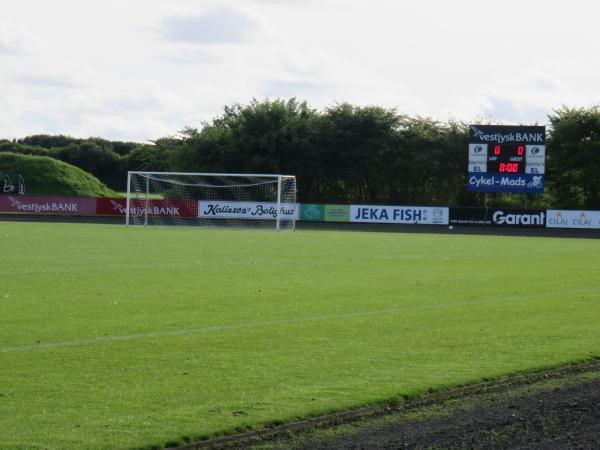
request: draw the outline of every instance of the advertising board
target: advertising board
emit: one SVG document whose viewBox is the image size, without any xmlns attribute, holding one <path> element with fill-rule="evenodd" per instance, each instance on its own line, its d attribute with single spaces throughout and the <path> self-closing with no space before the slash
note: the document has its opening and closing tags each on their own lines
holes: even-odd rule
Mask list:
<svg viewBox="0 0 600 450">
<path fill-rule="evenodd" d="M 359 223 L 383 223 L 406 224 L 425 224 L 448 225 L 449 215 L 447 207 L 431 207 L 409 206 L 393 206 L 371 205 L 350 205 L 350 222 Z"/>
<path fill-rule="evenodd" d="M 299 216 L 301 221 L 328 222 L 349 222 L 350 209 L 349 205 L 319 204 L 299 204 L 300 212 Z"/>
<path fill-rule="evenodd" d="M 568 210 L 547 210 L 546 225 L 549 228 L 567 228 L 590 229 L 600 229 L 600 211 Z"/>
<path fill-rule="evenodd" d="M 18 196 L 8 195 L 0 197 L 0 212 L 18 213 L 39 214 L 45 215 L 49 214 L 58 215 L 96 215 L 96 198 L 44 196 L 30 196 L 26 195 Z"/>
<path fill-rule="evenodd" d="M 450 208 L 449 221 L 450 225 L 467 226 L 483 226 L 506 227 L 531 228 L 541 228 L 545 227 L 546 219 L 546 214 L 545 210 L 537 209 L 520 209 L 498 208 L 459 208 Z"/>
<path fill-rule="evenodd" d="M 240 202 L 228 201 L 199 201 L 197 213 L 199 218 L 224 219 L 251 219 L 274 220 L 278 217 L 277 203 Z M 280 218 L 299 219 L 299 209 L 298 204 L 287 204 L 281 204 L 281 208 L 279 212 L 281 214 Z"/>
<path fill-rule="evenodd" d="M 509 174 L 487 173 L 469 173 L 468 178 L 468 187 L 470 191 L 477 192 L 509 192 L 533 194 L 538 193 L 542 193 L 544 189 L 544 177 L 541 175 L 527 174 Z"/>
<path fill-rule="evenodd" d="M 197 204 L 195 201 L 175 200 L 147 200 L 132 199 L 130 206 L 132 215 L 137 215 L 141 216 L 146 214 L 154 216 L 197 217 Z M 126 212 L 126 198 L 98 198 L 96 206 L 96 214 L 103 215 L 125 216 Z"/>
<path fill-rule="evenodd" d="M 325 222 L 349 222 L 350 210 L 349 205 L 337 205 L 325 204 Z"/>
<path fill-rule="evenodd" d="M 312 221 L 321 222 L 325 220 L 325 206 L 322 204 L 300 204 L 300 213 L 299 217 L 301 221 Z"/>
</svg>

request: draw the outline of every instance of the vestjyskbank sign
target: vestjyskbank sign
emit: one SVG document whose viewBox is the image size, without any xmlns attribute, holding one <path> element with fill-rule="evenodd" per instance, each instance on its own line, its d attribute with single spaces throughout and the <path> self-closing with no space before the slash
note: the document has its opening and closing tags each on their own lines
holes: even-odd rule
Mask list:
<svg viewBox="0 0 600 450">
<path fill-rule="evenodd" d="M 590 229 L 600 229 L 600 211 L 566 210 L 547 210 L 546 225 L 547 228 L 567 228 Z"/>
<path fill-rule="evenodd" d="M 279 219 L 299 219 L 299 209 L 298 204 L 283 203 L 278 213 L 277 203 L 219 201 L 198 201 L 198 217 L 206 219 L 252 219 L 273 220 L 277 219 L 279 213 Z"/>
<path fill-rule="evenodd" d="M 96 198 L 90 198 L 64 197 L 42 196 L 16 196 L 9 195 L 5 196 L 0 196 L 0 212 L 38 214 L 45 215 L 49 214 L 56 215 L 95 215 L 96 211 Z"/>
<path fill-rule="evenodd" d="M 195 201 L 175 200 L 149 200 L 131 199 L 130 204 L 130 215 L 142 216 L 146 215 L 155 216 L 186 217 L 196 217 L 197 213 L 197 205 Z M 126 213 L 126 199 L 122 198 L 97 198 L 96 214 L 101 215 L 109 215 L 124 216 Z"/>
<path fill-rule="evenodd" d="M 368 205 L 350 205 L 350 222 L 359 223 L 383 223 L 406 224 L 425 224 L 448 225 L 449 215 L 449 209 L 445 207 L 392 206 Z"/>
</svg>

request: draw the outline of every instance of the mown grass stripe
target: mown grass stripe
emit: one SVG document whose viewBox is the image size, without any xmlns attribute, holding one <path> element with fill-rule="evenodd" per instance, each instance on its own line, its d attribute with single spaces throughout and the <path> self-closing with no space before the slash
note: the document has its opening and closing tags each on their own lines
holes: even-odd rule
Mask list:
<svg viewBox="0 0 600 450">
<path fill-rule="evenodd" d="M 240 324 L 220 325 L 190 328 L 177 330 L 172 330 L 116 336 L 106 336 L 89 339 L 74 340 L 68 341 L 30 344 L 11 347 L 0 348 L 0 352 L 4 353 L 61 347 L 76 347 L 149 338 L 165 337 L 169 336 L 244 329 L 278 325 L 283 325 L 315 321 L 324 321 L 391 314 L 397 314 L 414 312 L 422 310 L 427 310 L 465 306 L 489 304 L 504 302 L 536 300 L 551 297 L 558 297 L 570 295 L 600 292 L 600 288 L 583 289 L 555 292 L 548 292 L 523 296 L 516 296 L 502 297 L 491 299 L 429 304 L 400 308 L 387 308 L 378 310 L 317 316 L 310 316 Z"/>
</svg>

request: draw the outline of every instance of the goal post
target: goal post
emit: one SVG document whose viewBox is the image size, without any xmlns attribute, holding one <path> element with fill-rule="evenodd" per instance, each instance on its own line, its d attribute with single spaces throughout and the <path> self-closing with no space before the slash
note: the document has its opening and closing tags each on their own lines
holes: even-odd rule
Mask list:
<svg viewBox="0 0 600 450">
<path fill-rule="evenodd" d="M 198 226 L 240 228 L 260 228 L 287 231 L 294 231 L 299 208 L 296 202 L 296 180 L 294 175 L 162 172 L 129 171 L 127 176 L 126 225 L 157 225 Z"/>
</svg>

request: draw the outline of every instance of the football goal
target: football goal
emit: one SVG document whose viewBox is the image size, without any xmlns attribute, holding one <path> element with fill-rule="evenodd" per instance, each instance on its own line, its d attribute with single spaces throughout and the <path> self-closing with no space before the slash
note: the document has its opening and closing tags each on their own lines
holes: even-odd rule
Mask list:
<svg viewBox="0 0 600 450">
<path fill-rule="evenodd" d="M 127 178 L 126 225 L 163 225 L 243 228 L 260 228 L 293 231 L 298 214 L 298 207 L 296 203 L 296 176 L 271 174 L 234 174 L 130 171 Z"/>
</svg>

